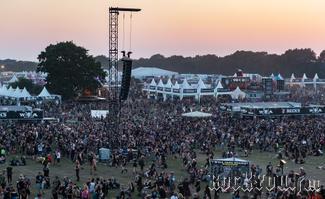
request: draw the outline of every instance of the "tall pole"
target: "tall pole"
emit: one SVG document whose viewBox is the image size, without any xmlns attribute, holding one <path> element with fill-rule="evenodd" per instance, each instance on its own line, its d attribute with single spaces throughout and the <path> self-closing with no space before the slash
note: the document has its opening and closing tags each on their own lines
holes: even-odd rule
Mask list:
<svg viewBox="0 0 325 199">
<path fill-rule="evenodd" d="M 118 55 L 119 52 L 118 47 L 118 20 L 119 12 L 139 12 L 141 9 L 131 8 L 124 8 L 110 7 L 109 10 L 109 78 L 108 82 L 109 90 L 109 100 L 108 98 L 109 106 L 109 112 L 110 130 L 112 133 L 117 134 L 119 130 L 120 116 L 120 108 L 121 106 L 119 98 L 119 90 L 118 67 L 118 60 L 119 62 Z"/>
</svg>

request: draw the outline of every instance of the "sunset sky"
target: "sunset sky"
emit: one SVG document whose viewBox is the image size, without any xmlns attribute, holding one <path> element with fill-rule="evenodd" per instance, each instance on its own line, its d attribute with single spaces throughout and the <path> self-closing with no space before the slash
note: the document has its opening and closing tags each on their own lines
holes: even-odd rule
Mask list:
<svg viewBox="0 0 325 199">
<path fill-rule="evenodd" d="M 174 54 L 186 56 L 194 56 L 198 54 L 215 54 L 221 56 L 230 54 L 237 50 L 267 51 L 273 53 L 281 53 L 290 48 L 311 48 L 318 53 L 325 48 L 325 0 L 112 0 L 108 1 L 100 0 L 0 0 L 0 59 L 8 58 L 35 61 L 39 53 L 48 45 L 56 42 L 73 40 L 76 44 L 81 45 L 90 50 L 90 54 L 97 55 L 108 55 L 108 7 L 114 6 L 143 8 L 142 12 L 133 15 L 133 23 L 132 48 L 135 58 L 148 57 L 159 52 L 167 57 Z M 126 39 L 125 46 L 128 51 L 129 44 L 128 40 L 129 30 L 129 14 L 125 14 Z M 120 15 L 120 24 L 122 24 L 122 15 Z"/>
</svg>

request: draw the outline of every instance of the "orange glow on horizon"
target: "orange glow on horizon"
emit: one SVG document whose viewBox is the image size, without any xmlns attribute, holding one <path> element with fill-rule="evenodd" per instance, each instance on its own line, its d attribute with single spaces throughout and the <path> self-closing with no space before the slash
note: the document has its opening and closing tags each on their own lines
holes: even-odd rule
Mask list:
<svg viewBox="0 0 325 199">
<path fill-rule="evenodd" d="M 256 0 L 200 0 L 114 0 L 107 1 L 99 0 L 35 0 L 31 1 L 17 0 L 1 0 L 0 5 L 0 22 L 1 26 L 0 35 L 0 58 L 14 58 L 36 60 L 37 55 L 49 44 L 61 41 L 72 40 L 90 50 L 91 54 L 97 55 L 102 54 L 107 55 L 108 43 L 108 7 L 113 6 L 142 8 L 141 12 L 133 15 L 133 34 L 132 46 L 136 57 L 149 57 L 154 54 L 159 53 L 169 56 L 175 54 L 187 56 L 193 56 L 197 54 L 216 54 L 221 56 L 232 53 L 237 50 L 266 51 L 272 53 L 281 53 L 290 48 L 311 48 L 318 53 L 325 48 L 325 0 L 270 0 L 266 1 Z M 128 32 L 129 20 L 127 13 L 125 23 Z M 124 45 L 128 47 L 128 42 Z"/>
</svg>

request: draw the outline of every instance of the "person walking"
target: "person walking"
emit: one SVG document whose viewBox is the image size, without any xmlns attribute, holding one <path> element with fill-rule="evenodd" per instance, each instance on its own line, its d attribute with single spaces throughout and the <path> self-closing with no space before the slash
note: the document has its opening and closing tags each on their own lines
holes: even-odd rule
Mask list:
<svg viewBox="0 0 325 199">
<path fill-rule="evenodd" d="M 80 164 L 79 160 L 76 160 L 75 165 L 75 169 L 77 181 L 80 181 Z"/>
<path fill-rule="evenodd" d="M 6 169 L 7 174 L 7 178 L 8 184 L 11 184 L 12 182 L 13 168 L 10 166 L 9 165 Z"/>
</svg>

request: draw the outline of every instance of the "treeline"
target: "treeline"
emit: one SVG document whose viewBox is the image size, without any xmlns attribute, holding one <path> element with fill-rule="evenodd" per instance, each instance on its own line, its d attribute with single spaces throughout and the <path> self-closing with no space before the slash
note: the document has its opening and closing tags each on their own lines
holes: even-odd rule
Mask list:
<svg viewBox="0 0 325 199">
<path fill-rule="evenodd" d="M 267 75 L 281 73 L 283 76 L 288 77 L 293 73 L 295 73 L 296 77 L 302 76 L 303 73 L 306 73 L 308 77 L 313 77 L 316 72 L 319 76 L 325 78 L 325 50 L 318 57 L 312 49 L 291 49 L 280 55 L 274 54 L 269 54 L 266 52 L 238 51 L 230 55 L 222 57 L 219 57 L 215 55 L 207 55 L 191 57 L 176 56 L 164 57 L 163 55 L 157 54 L 149 58 L 141 58 L 134 61 L 134 67 L 157 67 L 182 73 L 198 73 L 219 74 L 232 75 L 239 69 L 249 73 L 258 73 L 263 75 Z M 108 59 L 104 56 L 98 56 L 96 59 L 101 62 L 103 66 L 108 66 Z"/>
<path fill-rule="evenodd" d="M 325 78 L 325 50 L 318 57 L 312 49 L 291 49 L 280 55 L 274 54 L 269 54 L 266 52 L 238 51 L 230 55 L 222 57 L 219 57 L 215 55 L 207 55 L 191 57 L 176 56 L 164 57 L 163 55 L 157 54 L 149 58 L 141 58 L 134 61 L 134 67 L 157 67 L 182 73 L 199 73 L 232 75 L 239 69 L 249 73 L 258 73 L 263 75 L 267 75 L 281 73 L 283 76 L 288 77 L 293 73 L 295 73 L 296 77 L 302 76 L 303 73 L 306 73 L 308 77 L 313 77 L 316 72 L 321 78 Z M 10 60 L 4 60 L 6 63 L 0 60 L 0 65 L 2 64 L 6 65 L 6 70 L 18 71 L 32 69 L 36 68 L 37 63 L 29 62 L 25 62 Z M 100 62 L 104 68 L 108 68 L 109 62 L 108 58 L 104 56 L 97 56 L 96 60 Z"/>
<path fill-rule="evenodd" d="M 35 71 L 37 67 L 37 63 L 36 62 L 26 61 L 19 61 L 11 59 L 7 59 L 3 60 L 0 60 L 0 66 L 1 67 L 0 69 L 2 71 L 11 71 L 15 72 L 28 71 Z M 5 66 L 3 67 L 2 68 L 1 66 Z"/>
</svg>

